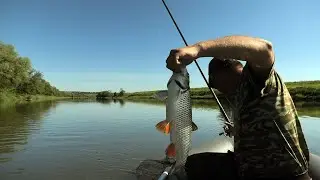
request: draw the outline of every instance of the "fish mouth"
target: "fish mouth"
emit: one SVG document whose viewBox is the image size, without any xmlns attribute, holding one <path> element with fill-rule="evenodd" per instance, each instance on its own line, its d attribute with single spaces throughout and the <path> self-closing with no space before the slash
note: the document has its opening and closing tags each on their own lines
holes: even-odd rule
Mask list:
<svg viewBox="0 0 320 180">
<path fill-rule="evenodd" d="M 175 82 L 179 87 L 180 88 L 185 90 L 186 89 L 190 89 L 189 87 L 190 81 L 189 74 L 186 68 L 182 68 L 181 71 L 182 72 L 176 73 L 174 72 L 169 80 L 167 84 L 167 88 L 169 84 L 174 80 Z"/>
</svg>

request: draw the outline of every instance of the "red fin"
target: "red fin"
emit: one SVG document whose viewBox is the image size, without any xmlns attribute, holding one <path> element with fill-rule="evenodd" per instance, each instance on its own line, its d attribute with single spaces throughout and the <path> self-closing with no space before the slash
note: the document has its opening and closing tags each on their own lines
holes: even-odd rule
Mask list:
<svg viewBox="0 0 320 180">
<path fill-rule="evenodd" d="M 156 129 L 161 132 L 165 134 L 169 134 L 170 132 L 170 124 L 168 120 L 164 120 L 156 124 Z"/>
<path fill-rule="evenodd" d="M 172 143 L 167 147 L 166 152 L 167 157 L 175 157 L 176 153 L 175 149 L 175 145 Z"/>
</svg>

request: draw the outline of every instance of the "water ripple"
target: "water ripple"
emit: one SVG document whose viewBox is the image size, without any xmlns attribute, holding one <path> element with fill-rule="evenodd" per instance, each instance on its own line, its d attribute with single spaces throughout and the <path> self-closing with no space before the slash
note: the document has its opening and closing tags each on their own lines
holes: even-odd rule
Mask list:
<svg viewBox="0 0 320 180">
<path fill-rule="evenodd" d="M 61 179 L 96 179 L 134 179 L 134 170 L 141 161 L 148 158 L 155 159 L 162 157 L 169 142 L 169 136 L 166 136 L 155 130 L 155 124 L 165 119 L 165 107 L 161 105 L 152 105 L 140 103 L 127 102 L 122 104 L 110 102 L 106 104 L 95 102 L 78 102 L 53 102 L 32 104 L 10 108 L 4 111 L 0 110 L 1 115 L 0 126 L 0 179 L 46 179 L 50 180 Z M 198 131 L 193 132 L 192 141 L 195 146 L 218 136 L 222 129 L 222 122 L 219 118 L 219 110 L 211 109 L 203 109 L 193 108 L 193 120 L 199 127 Z M 320 118 L 303 116 L 301 121 L 311 148 L 315 152 L 320 154 L 316 144 L 320 140 L 317 134 L 319 134 Z"/>
</svg>

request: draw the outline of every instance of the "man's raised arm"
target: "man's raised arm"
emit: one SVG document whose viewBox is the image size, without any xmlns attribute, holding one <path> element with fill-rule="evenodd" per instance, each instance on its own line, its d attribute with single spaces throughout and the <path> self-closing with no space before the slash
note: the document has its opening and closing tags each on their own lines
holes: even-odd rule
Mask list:
<svg viewBox="0 0 320 180">
<path fill-rule="evenodd" d="M 245 36 L 226 36 L 218 39 L 205 41 L 200 42 L 193 45 L 199 49 L 198 57 L 210 57 L 225 58 L 241 60 L 247 61 L 253 68 L 260 68 L 265 69 L 271 67 L 274 61 L 274 55 L 271 43 L 263 39 Z"/>
</svg>

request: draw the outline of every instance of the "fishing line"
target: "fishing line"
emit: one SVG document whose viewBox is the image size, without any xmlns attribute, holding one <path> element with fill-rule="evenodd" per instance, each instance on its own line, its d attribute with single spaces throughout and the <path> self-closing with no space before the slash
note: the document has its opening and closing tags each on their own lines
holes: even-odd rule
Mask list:
<svg viewBox="0 0 320 180">
<path fill-rule="evenodd" d="M 219 108 L 223 115 L 226 121 L 225 123 L 231 125 L 232 125 L 232 124 L 226 113 L 219 100 L 212 88 L 210 87 L 208 82 L 199 65 L 195 59 L 194 61 L 200 72 L 207 85 L 207 86 L 211 92 L 215 99 L 219 107 Z M 178 31 L 186 46 L 188 46 L 188 45 L 183 35 L 178 26 L 171 13 L 164 0 L 162 0 L 162 1 L 174 24 Z"/>
</svg>

